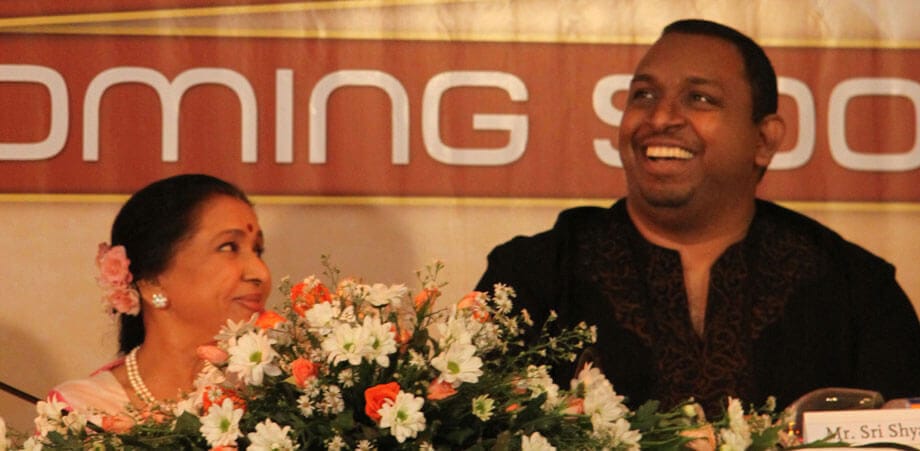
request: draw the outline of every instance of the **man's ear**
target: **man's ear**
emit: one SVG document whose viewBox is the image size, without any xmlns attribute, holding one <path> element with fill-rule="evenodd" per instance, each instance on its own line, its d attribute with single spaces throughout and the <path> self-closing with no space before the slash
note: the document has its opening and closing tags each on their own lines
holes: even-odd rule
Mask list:
<svg viewBox="0 0 920 451">
<path fill-rule="evenodd" d="M 778 114 L 772 114 L 763 118 L 758 125 L 759 133 L 759 138 L 757 147 L 755 150 L 755 165 L 765 169 L 770 163 L 774 155 L 782 143 L 785 133 L 785 122 Z"/>
</svg>

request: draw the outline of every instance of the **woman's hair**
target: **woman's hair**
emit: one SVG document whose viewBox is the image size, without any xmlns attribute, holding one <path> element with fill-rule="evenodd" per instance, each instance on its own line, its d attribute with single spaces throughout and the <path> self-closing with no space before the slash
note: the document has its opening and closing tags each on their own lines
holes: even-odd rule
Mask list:
<svg viewBox="0 0 920 451">
<path fill-rule="evenodd" d="M 237 187 L 216 177 L 200 174 L 185 174 L 171 177 L 154 182 L 137 192 L 122 206 L 113 223 L 111 233 L 111 246 L 123 245 L 130 262 L 129 269 L 135 281 L 153 280 L 166 269 L 180 244 L 192 235 L 197 225 L 202 207 L 207 201 L 216 196 L 228 196 L 239 199 L 251 205 L 246 195 Z M 143 323 L 143 301 L 141 312 L 138 316 L 120 315 L 119 351 L 125 354 L 145 340 L 145 329 Z"/>
</svg>

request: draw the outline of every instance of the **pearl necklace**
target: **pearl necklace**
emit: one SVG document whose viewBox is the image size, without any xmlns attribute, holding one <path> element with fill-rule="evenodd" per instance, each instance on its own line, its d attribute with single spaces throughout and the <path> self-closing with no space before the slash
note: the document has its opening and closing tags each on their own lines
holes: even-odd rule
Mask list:
<svg viewBox="0 0 920 451">
<path fill-rule="evenodd" d="M 138 368 L 136 354 L 140 347 L 139 346 L 132 349 L 125 358 L 125 363 L 128 379 L 132 388 L 140 400 L 150 406 L 157 405 L 157 401 L 148 388 L 141 377 Z"/>
</svg>

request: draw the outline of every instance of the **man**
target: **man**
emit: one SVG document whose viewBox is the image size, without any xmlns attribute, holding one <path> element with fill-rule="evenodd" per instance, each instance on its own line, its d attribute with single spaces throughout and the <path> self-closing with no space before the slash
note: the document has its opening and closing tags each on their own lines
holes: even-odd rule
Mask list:
<svg viewBox="0 0 920 451">
<path fill-rule="evenodd" d="M 894 267 L 809 218 L 756 198 L 755 190 L 785 133 L 784 123 L 777 113 L 776 77 L 768 58 L 757 44 L 736 30 L 704 20 L 683 20 L 670 24 L 636 67 L 618 136 L 628 195 L 608 209 L 585 207 L 563 211 L 553 229 L 531 237 L 519 237 L 493 250 L 478 289 L 488 291 L 498 282 L 509 284 L 518 291 L 518 302 L 539 322 L 555 309 L 564 327 L 583 320 L 598 326 L 598 341 L 592 353 L 595 360 L 633 407 L 648 399 L 659 399 L 666 408 L 692 396 L 714 413 L 727 395 L 758 404 L 773 394 L 782 407 L 816 387 L 854 387 L 880 391 L 887 399 L 920 394 L 920 324 L 908 298 L 894 279 Z M 555 376 L 561 382 L 572 376 L 574 368 L 563 368 Z"/>
</svg>

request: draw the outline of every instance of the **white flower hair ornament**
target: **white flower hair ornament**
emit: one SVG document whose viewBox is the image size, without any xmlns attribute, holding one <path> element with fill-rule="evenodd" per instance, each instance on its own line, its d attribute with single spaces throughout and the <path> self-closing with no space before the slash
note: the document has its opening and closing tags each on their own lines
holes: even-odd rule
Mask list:
<svg viewBox="0 0 920 451">
<path fill-rule="evenodd" d="M 140 295 L 132 283 L 133 277 L 129 269 L 130 262 L 123 245 L 112 246 L 104 242 L 99 244 L 98 251 L 95 262 L 100 274 L 96 278 L 98 284 L 104 291 L 102 301 L 107 311 L 113 316 L 124 314 L 135 316 L 140 313 Z"/>
</svg>

